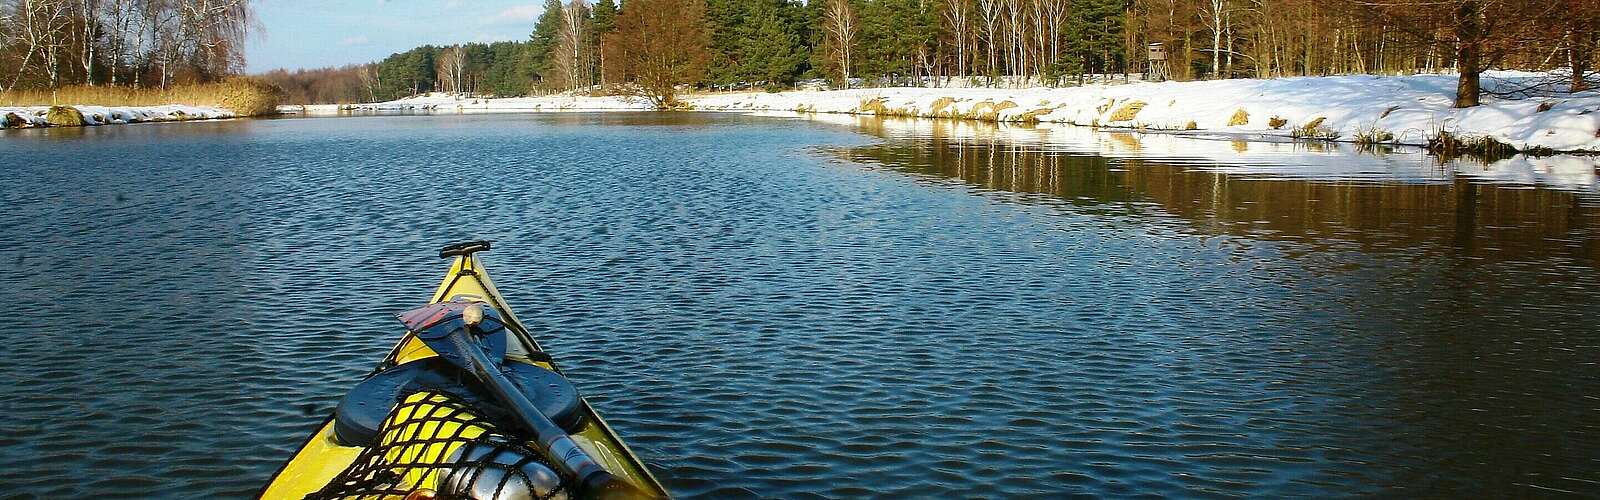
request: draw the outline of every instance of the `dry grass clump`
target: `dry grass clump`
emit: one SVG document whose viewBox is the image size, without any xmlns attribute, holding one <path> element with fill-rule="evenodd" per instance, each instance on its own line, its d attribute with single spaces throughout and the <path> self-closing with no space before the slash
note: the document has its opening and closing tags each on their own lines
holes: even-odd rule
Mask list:
<svg viewBox="0 0 1600 500">
<path fill-rule="evenodd" d="M 1321 125 L 1325 122 L 1325 117 L 1318 117 L 1291 131 L 1291 136 L 1296 138 L 1319 139 L 1323 139 L 1330 140 L 1338 138 L 1338 133 Z"/>
<path fill-rule="evenodd" d="M 861 99 L 857 108 L 858 113 L 866 114 L 883 115 L 887 114 L 887 108 L 883 99 L 878 97 L 868 99 Z"/>
<path fill-rule="evenodd" d="M 277 87 L 263 80 L 248 78 L 237 78 L 211 85 L 207 93 L 216 96 L 218 106 L 242 116 L 256 116 L 276 113 L 276 108 L 284 98 L 284 92 Z"/>
<path fill-rule="evenodd" d="M 1286 125 L 1287 125 L 1287 120 L 1278 116 L 1274 116 L 1270 118 L 1268 123 L 1270 128 L 1275 129 L 1280 129 Z"/>
<path fill-rule="evenodd" d="M 1466 156 L 1476 157 L 1488 160 L 1497 160 L 1511 157 L 1518 153 L 1518 148 L 1488 136 L 1464 136 L 1441 130 L 1436 130 L 1428 140 L 1426 147 L 1430 153 L 1447 158 Z M 1550 154 L 1554 152 L 1544 148 L 1529 148 L 1523 152 L 1536 155 Z"/>
<path fill-rule="evenodd" d="M 1232 115 L 1228 123 L 1229 127 L 1247 125 L 1249 122 L 1249 113 L 1241 107 Z"/>
<path fill-rule="evenodd" d="M 1395 138 L 1394 134 L 1386 130 L 1382 129 L 1375 127 L 1365 127 L 1357 130 L 1354 137 L 1356 143 L 1360 145 L 1372 146 L 1394 142 Z"/>
<path fill-rule="evenodd" d="M 1001 112 L 1010 108 L 1017 107 L 1017 104 L 1009 100 L 998 103 L 994 103 L 988 100 L 975 104 L 967 114 L 972 119 L 988 121 L 997 121 Z"/>
<path fill-rule="evenodd" d="M 80 127 L 86 125 L 86 121 L 84 115 L 78 110 L 69 106 L 52 106 L 48 111 L 46 119 L 52 126 L 65 127 Z"/>
<path fill-rule="evenodd" d="M 930 115 L 939 116 L 944 114 L 945 109 L 956 102 L 955 98 L 947 97 L 940 97 L 932 103 Z"/>
<path fill-rule="evenodd" d="M 1133 120 L 1146 105 L 1146 103 L 1139 101 L 1131 101 L 1116 110 L 1108 119 L 1113 122 L 1128 121 Z"/>
<path fill-rule="evenodd" d="M 1185 125 L 1184 130 L 1198 130 L 1198 125 L 1196 121 L 1190 120 Z"/>
<path fill-rule="evenodd" d="M 1054 108 L 1042 107 L 1027 111 L 1015 117 L 1013 121 L 1021 123 L 1035 124 L 1039 123 L 1039 116 L 1040 116 L 1054 112 Z"/>
<path fill-rule="evenodd" d="M 74 105 L 127 106 L 153 106 L 175 104 L 221 107 L 242 116 L 273 114 L 284 95 L 281 89 L 262 80 L 251 78 L 233 78 L 222 82 L 171 87 L 166 89 L 113 86 L 72 86 L 59 89 L 53 94 L 48 90 L 14 90 L 0 95 L 0 105 L 13 106 L 38 106 L 62 103 Z"/>
</svg>

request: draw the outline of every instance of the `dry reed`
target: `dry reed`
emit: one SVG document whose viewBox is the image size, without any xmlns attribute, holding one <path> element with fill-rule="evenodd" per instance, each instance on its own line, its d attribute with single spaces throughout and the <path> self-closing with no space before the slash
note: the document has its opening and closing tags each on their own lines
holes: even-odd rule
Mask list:
<svg viewBox="0 0 1600 500">
<path fill-rule="evenodd" d="M 166 89 L 113 86 L 74 86 L 61 88 L 54 92 L 42 89 L 14 90 L 0 94 L 0 106 L 94 105 L 103 106 L 153 106 L 175 104 L 216 107 L 229 110 L 240 116 L 254 116 L 274 113 L 284 94 L 281 89 L 263 81 L 250 78 L 236 78 L 214 83 L 170 87 Z"/>
<path fill-rule="evenodd" d="M 1133 120 L 1146 105 L 1146 103 L 1139 101 L 1131 101 L 1119 108 L 1109 117 L 1109 121 L 1117 122 Z"/>
</svg>

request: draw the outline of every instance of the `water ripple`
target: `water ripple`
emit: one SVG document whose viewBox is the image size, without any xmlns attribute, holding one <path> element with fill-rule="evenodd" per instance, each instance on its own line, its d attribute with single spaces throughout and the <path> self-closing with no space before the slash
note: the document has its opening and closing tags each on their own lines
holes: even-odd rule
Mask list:
<svg viewBox="0 0 1600 500">
<path fill-rule="evenodd" d="M 1095 186 L 1121 174 L 1171 190 L 1023 189 L 972 180 L 965 163 L 873 154 L 880 138 L 806 121 L 711 115 L 619 115 L 378 117 L 234 122 L 5 132 L 0 255 L 17 266 L 0 277 L 0 299 L 14 310 L 0 391 L 0 481 L 6 494 L 39 497 L 234 497 L 251 495 L 397 337 L 390 314 L 426 299 L 443 267 L 430 256 L 441 242 L 474 238 L 498 241 L 486 260 L 514 307 L 580 387 L 677 495 L 717 497 L 1024 497 L 1066 494 L 1191 496 L 1538 495 L 1546 488 L 1594 493 L 1597 442 L 1596 285 L 1586 214 L 1565 219 L 1567 243 L 1540 243 L 1561 233 L 1541 224 L 1507 224 L 1475 236 L 1477 251 L 1452 251 L 1426 217 L 1290 222 L 1268 209 L 1232 209 L 1278 196 L 1187 190 L 1229 174 L 1097 161 L 1051 182 Z M 1317 197 L 1339 194 L 1293 178 L 1275 181 Z M 1398 186 L 1426 212 L 1432 191 Z M 1551 194 L 1506 213 L 1567 201 Z"/>
</svg>

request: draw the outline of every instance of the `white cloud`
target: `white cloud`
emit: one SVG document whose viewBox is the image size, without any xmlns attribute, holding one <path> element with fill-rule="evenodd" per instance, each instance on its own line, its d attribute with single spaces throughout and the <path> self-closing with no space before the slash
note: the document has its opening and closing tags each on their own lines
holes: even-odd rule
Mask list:
<svg viewBox="0 0 1600 500">
<path fill-rule="evenodd" d="M 492 16 L 484 20 L 484 24 L 493 25 L 520 24 L 533 23 L 543 11 L 542 6 L 537 4 L 524 4 L 507 8 Z"/>
</svg>

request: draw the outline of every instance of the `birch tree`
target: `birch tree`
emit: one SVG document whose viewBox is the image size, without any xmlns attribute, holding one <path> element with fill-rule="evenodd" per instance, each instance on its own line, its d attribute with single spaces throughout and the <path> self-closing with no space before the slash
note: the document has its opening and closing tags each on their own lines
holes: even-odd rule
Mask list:
<svg viewBox="0 0 1600 500">
<path fill-rule="evenodd" d="M 1221 62 L 1223 33 L 1227 28 L 1224 24 L 1230 17 L 1228 0 L 1205 0 L 1207 9 L 1203 13 L 1203 19 L 1211 33 L 1211 79 L 1221 78 Z"/>
<path fill-rule="evenodd" d="M 79 47 L 79 63 L 83 70 L 83 85 L 94 86 L 94 65 L 96 54 L 95 49 L 98 45 L 99 9 L 99 0 L 77 0 L 78 14 L 78 22 L 77 31 Z"/>
<path fill-rule="evenodd" d="M 987 51 L 987 69 L 990 76 L 998 76 L 999 72 L 998 48 L 1000 43 L 1000 31 L 1002 20 L 1002 13 L 1001 0 L 978 0 L 979 12 L 982 23 L 983 36 Z"/>
<path fill-rule="evenodd" d="M 465 73 L 468 61 L 467 55 L 460 45 L 443 48 L 435 62 L 438 86 L 436 90 L 448 93 L 458 93 L 464 91 L 464 85 Z"/>
<path fill-rule="evenodd" d="M 822 25 L 830 51 L 833 55 L 833 62 L 839 70 L 843 87 L 848 89 L 851 84 L 852 57 L 859 27 L 856 15 L 848 0 L 825 0 Z"/>
<path fill-rule="evenodd" d="M 587 44 L 590 39 L 589 18 L 590 8 L 585 0 L 573 0 L 563 8 L 560 26 L 558 30 L 553 64 L 560 80 L 559 84 L 567 90 L 573 90 L 591 85 L 592 68 L 590 62 L 591 51 Z"/>
<path fill-rule="evenodd" d="M 947 0 L 944 5 L 945 9 L 943 13 L 946 27 L 955 49 L 956 74 L 960 76 L 968 76 L 968 69 L 967 64 L 970 59 L 969 49 L 972 36 L 970 31 L 972 10 L 972 0 Z"/>
<path fill-rule="evenodd" d="M 47 73 L 50 88 L 55 88 L 59 82 L 59 53 L 63 45 L 71 8 L 67 0 L 20 0 L 12 5 L 7 15 L 16 25 L 20 45 L 25 47 L 22 60 L 6 89 L 14 88 L 31 66 L 36 53 L 41 58 Z"/>
</svg>

